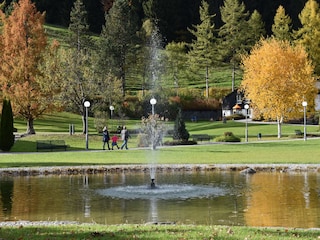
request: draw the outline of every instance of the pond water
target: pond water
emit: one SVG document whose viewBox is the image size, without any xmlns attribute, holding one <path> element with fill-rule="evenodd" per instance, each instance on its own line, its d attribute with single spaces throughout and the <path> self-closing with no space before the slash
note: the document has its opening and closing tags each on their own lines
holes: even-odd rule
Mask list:
<svg viewBox="0 0 320 240">
<path fill-rule="evenodd" d="M 138 223 L 159 222 L 212 225 L 210 224 L 231 225 L 263 226 L 301 227 L 303 228 L 320 227 L 320 184 L 320 174 L 314 173 L 258 173 L 251 175 L 244 175 L 238 172 L 195 172 L 172 171 L 164 173 L 157 173 L 156 179 L 157 189 L 149 189 L 150 179 L 149 173 L 119 173 L 91 175 L 80 175 L 11 177 L 5 176 L 0 177 L 0 221 L 22 220 L 37 221 L 68 221 L 91 222 L 106 224 Z"/>
</svg>

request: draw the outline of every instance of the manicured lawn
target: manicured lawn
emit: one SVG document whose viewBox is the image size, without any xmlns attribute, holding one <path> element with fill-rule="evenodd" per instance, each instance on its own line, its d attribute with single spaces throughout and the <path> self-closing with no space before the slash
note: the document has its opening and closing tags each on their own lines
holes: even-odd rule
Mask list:
<svg viewBox="0 0 320 240">
<path fill-rule="evenodd" d="M 231 132 L 242 138 L 242 143 L 232 144 L 223 144 L 211 142 L 204 145 L 200 144 L 196 145 L 159 148 L 153 153 L 150 149 L 137 149 L 137 137 L 134 133 L 129 140 L 129 150 L 100 151 L 102 147 L 102 137 L 94 127 L 93 119 L 89 118 L 89 151 L 85 151 L 85 135 L 81 134 L 82 124 L 81 116 L 68 113 L 60 113 L 47 115 L 42 119 L 35 121 L 36 134 L 19 139 L 11 150 L 20 154 L 2 154 L 0 163 L 0 167 L 39 166 L 63 166 L 113 164 L 147 164 L 151 160 L 161 164 L 200 164 L 237 163 L 241 164 L 264 163 L 318 163 L 320 158 L 320 139 L 311 138 L 305 141 L 294 136 L 294 130 L 298 129 L 303 131 L 303 125 L 283 124 L 283 137 L 279 142 L 277 136 L 277 128 L 276 124 L 254 123 L 248 125 L 249 137 L 249 143 L 244 143 L 245 122 L 228 121 L 227 123 L 206 121 L 198 122 L 186 122 L 186 126 L 190 134 L 208 134 L 214 137 L 222 135 L 226 132 Z M 36 140 L 63 139 L 69 147 L 67 151 L 44 152 L 36 153 Z M 129 130 L 138 129 L 140 120 L 118 120 L 114 119 L 108 123 L 109 129 L 113 130 L 119 125 L 127 125 Z M 20 134 L 25 128 L 25 121 L 16 121 L 15 126 Z M 76 135 L 68 135 L 69 123 L 75 124 Z M 308 126 L 308 133 L 318 134 L 318 126 Z M 167 128 L 172 129 L 174 124 L 168 121 Z M 257 139 L 257 133 L 262 133 L 262 140 Z M 169 135 L 164 140 L 173 140 Z M 268 140 L 277 140 L 273 143 Z"/>
<path fill-rule="evenodd" d="M 151 160 L 161 164 L 226 164 L 230 163 L 247 164 L 263 163 L 270 164 L 292 163 L 299 164 L 311 163 L 315 164 L 319 163 L 320 155 L 320 139 L 310 139 L 305 142 L 300 139 L 296 140 L 273 142 L 263 142 L 232 144 L 218 144 L 172 147 L 158 148 L 154 153 L 149 149 L 135 149 L 107 151 L 67 151 L 35 153 L 4 154 L 1 156 L 0 167 L 38 166 L 52 166 L 99 165 L 104 164 L 108 165 L 115 164 L 148 164 Z"/>
<path fill-rule="evenodd" d="M 1 237 L 4 239 L 19 239 L 40 240 L 53 239 L 57 240 L 64 239 L 149 239 L 219 239 L 221 240 L 226 239 L 249 239 L 253 240 L 264 239 L 283 239 L 288 240 L 299 239 L 303 240 L 312 239 L 318 239 L 320 235 L 320 230 L 310 230 L 279 228 L 258 228 L 246 227 L 224 226 L 207 226 L 185 225 L 110 225 L 106 226 L 102 225 L 88 225 L 83 225 L 54 226 L 40 227 L 16 227 L 12 228 L 8 227 L 3 227 L 0 229 Z"/>
</svg>

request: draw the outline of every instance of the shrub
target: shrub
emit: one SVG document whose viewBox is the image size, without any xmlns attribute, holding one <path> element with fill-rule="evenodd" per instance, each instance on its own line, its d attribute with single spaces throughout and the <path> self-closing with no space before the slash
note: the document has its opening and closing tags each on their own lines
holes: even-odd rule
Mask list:
<svg viewBox="0 0 320 240">
<path fill-rule="evenodd" d="M 227 120 L 236 120 L 245 119 L 245 116 L 241 114 L 237 113 L 233 114 L 229 116 L 226 117 Z"/>
<path fill-rule="evenodd" d="M 236 136 L 231 132 L 225 132 L 224 135 L 216 137 L 214 140 L 216 142 L 240 142 L 241 140 L 240 138 Z"/>
<path fill-rule="evenodd" d="M 175 140 L 189 141 L 188 140 L 190 135 L 185 126 L 185 123 L 182 118 L 181 113 L 181 109 L 179 109 L 177 117 L 175 121 L 174 127 L 173 138 Z"/>
<path fill-rule="evenodd" d="M 2 113 L 1 117 L 0 132 L 0 149 L 4 151 L 10 151 L 11 148 L 14 144 L 14 136 L 13 132 L 14 128 L 13 127 L 13 116 L 11 104 L 10 100 L 4 100 L 3 103 Z"/>
<path fill-rule="evenodd" d="M 107 126 L 108 119 L 109 117 L 107 112 L 105 111 L 96 111 L 94 114 L 94 125 L 98 133 L 101 133 L 104 126 Z"/>
<path fill-rule="evenodd" d="M 169 146 L 185 145 L 195 145 L 198 143 L 195 141 L 190 141 L 192 140 L 188 141 L 178 140 L 174 140 L 172 141 L 168 141 L 164 142 L 164 145 Z"/>
</svg>

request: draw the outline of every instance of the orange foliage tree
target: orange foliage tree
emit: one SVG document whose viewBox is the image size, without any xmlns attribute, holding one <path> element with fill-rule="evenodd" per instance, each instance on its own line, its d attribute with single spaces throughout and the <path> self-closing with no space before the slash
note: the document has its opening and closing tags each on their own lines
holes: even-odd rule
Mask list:
<svg viewBox="0 0 320 240">
<path fill-rule="evenodd" d="M 276 120 L 278 124 L 278 138 L 281 138 L 281 125 L 284 119 L 302 116 L 303 109 L 302 105 L 302 101 L 307 101 L 309 110 L 314 108 L 314 100 L 316 92 L 315 78 L 313 77 L 314 69 L 304 48 L 299 45 L 295 46 L 291 45 L 289 41 L 282 41 L 271 38 L 272 39 L 262 40 L 254 47 L 249 55 L 243 56 L 242 60 L 244 71 L 243 79 L 241 86 L 245 93 L 245 97 L 251 101 L 252 108 L 266 119 Z"/>
<path fill-rule="evenodd" d="M 45 78 L 46 74 L 41 67 L 47 59 L 44 57 L 47 52 L 47 38 L 43 26 L 45 19 L 45 15 L 37 11 L 35 5 L 29 0 L 21 0 L 17 3 L 15 3 L 11 15 L 7 16 L 1 11 L 0 12 L 3 27 L 0 37 L 0 59 L 2 63 L 0 66 L 0 83 L 2 90 L 2 94 L 6 97 L 11 100 L 13 111 L 16 116 L 23 117 L 27 122 L 27 134 L 34 134 L 35 132 L 33 124 L 34 120 L 44 113 L 54 108 L 55 104 L 52 98 L 55 93 L 44 81 L 53 80 Z M 51 47 L 48 51 L 54 52 Z"/>
</svg>

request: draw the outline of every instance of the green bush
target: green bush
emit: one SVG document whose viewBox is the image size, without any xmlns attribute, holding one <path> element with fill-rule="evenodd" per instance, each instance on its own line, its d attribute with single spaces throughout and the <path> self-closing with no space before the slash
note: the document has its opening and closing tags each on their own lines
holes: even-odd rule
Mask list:
<svg viewBox="0 0 320 240">
<path fill-rule="evenodd" d="M 189 141 L 188 140 L 190 136 L 190 135 L 187 129 L 186 128 L 185 123 L 182 118 L 181 111 L 181 109 L 179 109 L 177 117 L 175 121 L 174 127 L 173 138 L 175 140 Z"/>
<path fill-rule="evenodd" d="M 196 145 L 197 143 L 196 141 L 188 140 L 189 141 L 178 140 L 174 140 L 172 141 L 168 141 L 164 142 L 164 145 L 169 146 L 187 145 Z"/>
<path fill-rule="evenodd" d="M 240 138 L 236 136 L 231 132 L 225 132 L 224 135 L 216 137 L 214 140 L 216 142 L 240 142 L 241 140 Z"/>
<path fill-rule="evenodd" d="M 13 116 L 11 104 L 10 100 L 3 100 L 3 105 L 1 118 L 0 131 L 0 149 L 4 151 L 10 151 L 10 150 L 14 144 L 14 137 L 13 130 L 14 132 L 13 123 Z"/>
<path fill-rule="evenodd" d="M 236 120 L 245 119 L 245 116 L 241 114 L 237 113 L 233 114 L 229 116 L 226 117 L 227 120 Z"/>
</svg>

